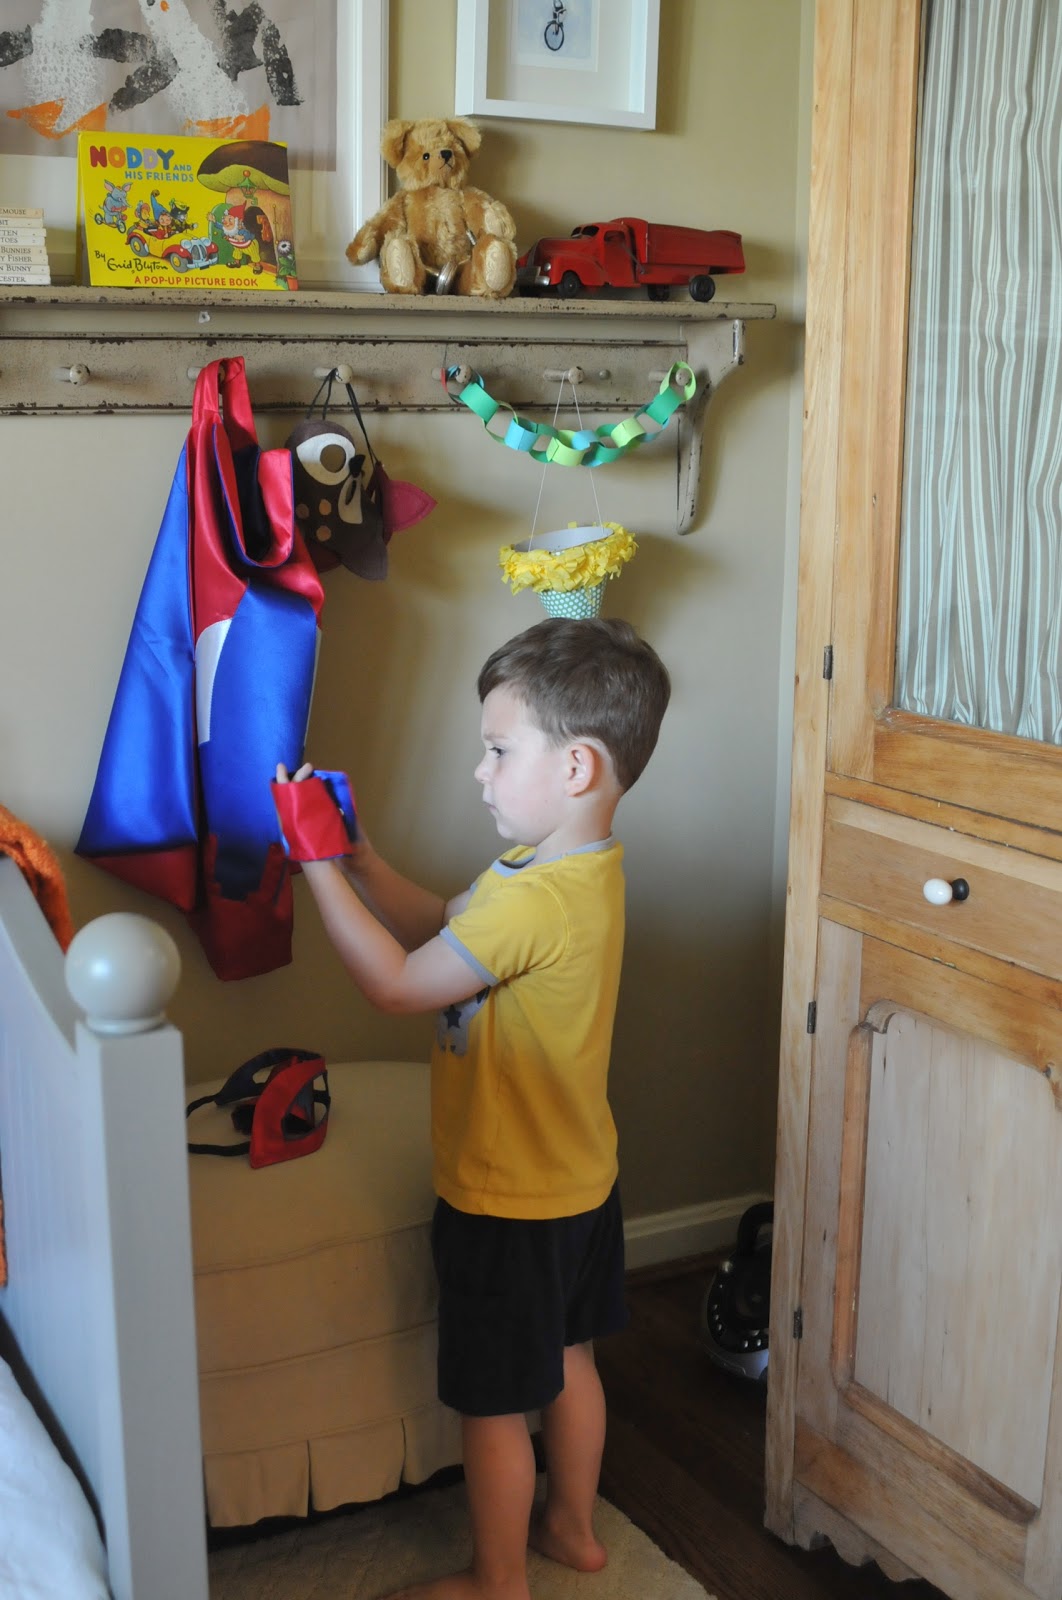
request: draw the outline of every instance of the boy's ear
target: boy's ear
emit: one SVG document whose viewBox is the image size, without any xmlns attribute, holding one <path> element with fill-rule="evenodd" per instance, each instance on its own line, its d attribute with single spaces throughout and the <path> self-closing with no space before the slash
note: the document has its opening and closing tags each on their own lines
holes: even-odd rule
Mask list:
<svg viewBox="0 0 1062 1600">
<path fill-rule="evenodd" d="M 608 769 L 607 759 L 603 751 L 594 743 L 582 739 L 566 747 L 566 766 L 567 791 L 570 796 L 582 795 L 598 784 Z"/>
</svg>

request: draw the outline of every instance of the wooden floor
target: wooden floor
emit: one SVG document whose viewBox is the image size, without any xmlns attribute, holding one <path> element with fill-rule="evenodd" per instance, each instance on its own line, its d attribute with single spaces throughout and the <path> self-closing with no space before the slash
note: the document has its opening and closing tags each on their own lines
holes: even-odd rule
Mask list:
<svg viewBox="0 0 1062 1600">
<path fill-rule="evenodd" d="M 608 1403 L 608 1432 L 600 1492 L 720 1600 L 941 1600 L 941 1592 L 924 1581 L 894 1585 L 874 1564 L 853 1569 L 828 1546 L 809 1553 L 785 1544 L 763 1528 L 766 1387 L 728 1375 L 713 1365 L 697 1340 L 698 1313 L 713 1263 L 706 1259 L 628 1277 L 629 1329 L 597 1344 L 597 1357 Z"/>
<path fill-rule="evenodd" d="M 714 1263 L 712 1257 L 628 1276 L 629 1329 L 597 1343 L 596 1355 L 608 1402 L 608 1430 L 600 1491 L 719 1600 L 946 1600 L 939 1590 L 922 1581 L 894 1585 L 876 1566 L 850 1567 L 828 1546 L 809 1552 L 785 1544 L 763 1528 L 766 1391 L 764 1386 L 733 1377 L 713 1365 L 697 1339 L 698 1314 Z M 246 1528 L 208 1529 L 208 1546 L 212 1551 L 298 1527 L 302 1519 L 277 1518 Z M 459 1481 L 462 1469 L 455 1467 L 436 1474 L 426 1486 L 402 1486 L 397 1496 L 423 1493 L 426 1488 Z M 358 1508 L 344 1507 L 309 1515 L 311 1522 L 347 1515 Z"/>
</svg>

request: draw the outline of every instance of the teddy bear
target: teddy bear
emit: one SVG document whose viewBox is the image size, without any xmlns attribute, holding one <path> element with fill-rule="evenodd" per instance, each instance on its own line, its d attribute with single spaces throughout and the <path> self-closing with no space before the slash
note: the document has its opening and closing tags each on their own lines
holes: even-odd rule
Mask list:
<svg viewBox="0 0 1062 1600">
<path fill-rule="evenodd" d="M 508 209 L 483 191 L 465 185 L 470 162 L 482 142 L 478 127 L 463 118 L 388 121 L 383 130 L 380 151 L 399 179 L 401 190 L 357 231 L 345 254 L 355 266 L 379 258 L 381 281 L 386 291 L 396 294 L 450 293 L 500 299 L 511 293 L 516 279 L 515 225 Z"/>
</svg>

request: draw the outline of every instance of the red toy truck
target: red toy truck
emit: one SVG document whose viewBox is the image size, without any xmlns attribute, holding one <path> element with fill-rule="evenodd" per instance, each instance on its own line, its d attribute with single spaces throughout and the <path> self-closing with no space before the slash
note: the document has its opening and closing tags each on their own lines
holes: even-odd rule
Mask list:
<svg viewBox="0 0 1062 1600">
<path fill-rule="evenodd" d="M 542 238 L 518 260 L 518 284 L 524 292 L 553 288 L 566 298 L 586 289 L 646 287 L 651 300 L 666 300 L 673 286 L 688 286 L 692 298 L 706 303 L 715 294 L 714 274 L 744 272 L 745 266 L 741 235 L 727 230 L 706 231 L 694 228 L 649 223 L 636 218 L 619 218 L 614 221 L 578 226 L 568 238 Z"/>
</svg>

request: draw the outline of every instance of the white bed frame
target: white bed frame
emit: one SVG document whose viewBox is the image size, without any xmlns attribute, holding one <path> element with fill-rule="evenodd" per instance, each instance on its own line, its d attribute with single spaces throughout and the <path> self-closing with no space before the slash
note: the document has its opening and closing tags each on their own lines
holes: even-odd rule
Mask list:
<svg viewBox="0 0 1062 1600">
<path fill-rule="evenodd" d="M 16 863 L 0 856 L 0 1160 L 9 1283 L 0 1293 L 0 1310 L 90 1486 L 103 1527 L 114 1600 L 207 1600 L 206 1528 L 202 1482 L 181 1036 L 157 1016 L 169 999 L 176 977 L 162 972 L 138 1016 L 101 1013 L 89 1029 L 66 986 L 64 957 Z M 151 949 L 173 948 L 167 934 L 146 919 L 118 914 L 88 926 Z"/>
</svg>

